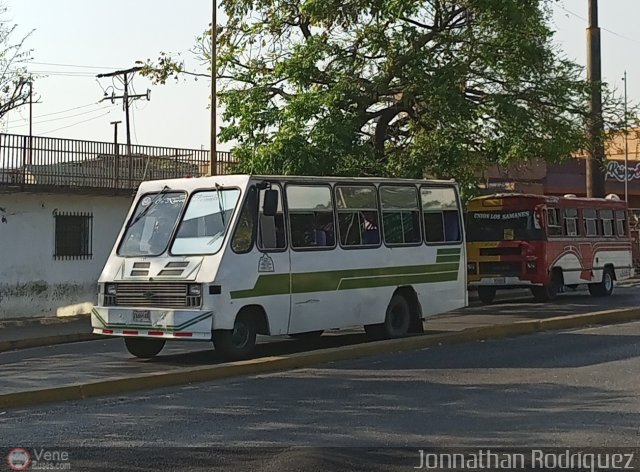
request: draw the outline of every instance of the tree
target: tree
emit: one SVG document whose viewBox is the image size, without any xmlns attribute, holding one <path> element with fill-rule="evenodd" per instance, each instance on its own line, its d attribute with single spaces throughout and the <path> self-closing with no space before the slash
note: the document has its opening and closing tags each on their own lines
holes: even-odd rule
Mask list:
<svg viewBox="0 0 640 472">
<path fill-rule="evenodd" d="M 549 21 L 551 0 L 221 0 L 229 22 L 218 33 L 218 77 L 222 86 L 218 97 L 224 109 L 220 141 L 237 141 L 233 153 L 242 171 L 260 173 L 453 177 L 462 182 L 471 182 L 487 166 L 540 158 L 555 162 L 586 146 L 585 127 L 588 91 L 581 67 L 565 58 L 553 44 Z M 159 65 L 147 62 L 146 73 L 161 81 L 184 71 L 183 65 L 164 54 Z M 210 48 L 210 36 L 202 35 L 195 50 L 206 62 Z M 605 111 L 619 117 L 620 101 L 612 100 Z"/>
<path fill-rule="evenodd" d="M 13 109 L 28 103 L 29 99 L 29 83 L 31 78 L 23 64 L 30 58 L 31 50 L 24 50 L 24 45 L 27 35 L 21 39 L 14 41 L 13 38 L 17 25 L 10 24 L 5 18 L 8 10 L 5 5 L 0 4 L 0 118 Z"/>
</svg>

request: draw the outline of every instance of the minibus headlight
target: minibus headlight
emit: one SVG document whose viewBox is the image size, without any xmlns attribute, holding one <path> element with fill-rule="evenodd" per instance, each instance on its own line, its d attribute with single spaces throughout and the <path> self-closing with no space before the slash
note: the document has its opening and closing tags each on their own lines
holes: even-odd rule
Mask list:
<svg viewBox="0 0 640 472">
<path fill-rule="evenodd" d="M 467 265 L 467 272 L 470 274 L 475 274 L 476 272 L 476 263 L 474 262 L 468 262 Z"/>
<path fill-rule="evenodd" d="M 106 284 L 105 287 L 105 292 L 107 295 L 116 296 L 117 294 L 117 286 L 114 284 Z"/>
<path fill-rule="evenodd" d="M 191 296 L 200 296 L 202 291 L 201 286 L 200 284 L 190 284 L 188 287 L 188 295 Z"/>
</svg>

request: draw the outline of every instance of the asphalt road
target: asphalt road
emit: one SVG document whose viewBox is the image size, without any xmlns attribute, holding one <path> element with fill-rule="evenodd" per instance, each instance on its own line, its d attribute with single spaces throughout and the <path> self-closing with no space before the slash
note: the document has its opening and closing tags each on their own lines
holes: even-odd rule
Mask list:
<svg viewBox="0 0 640 472">
<path fill-rule="evenodd" d="M 190 366 L 209 365 L 222 362 L 209 342 L 169 342 L 160 355 L 152 360 L 141 360 L 132 357 L 126 350 L 122 339 L 117 338 L 20 350 L 0 353 L 0 393 L 5 393 L 95 381 L 138 374 L 171 371 Z M 537 318 L 544 318 L 566 314 L 591 312 L 617 308 L 640 306 L 640 290 L 633 288 L 619 288 L 612 297 L 594 298 L 581 291 L 564 294 L 554 304 L 536 304 L 529 298 L 512 299 L 487 306 L 476 305 L 466 309 L 431 318 L 427 325 L 430 332 L 456 331 L 465 328 Z M 277 356 L 305 350 L 325 348 L 368 341 L 360 328 L 349 332 L 329 333 L 313 344 L 298 342 L 287 337 L 265 338 L 257 351 L 257 356 Z"/>
<path fill-rule="evenodd" d="M 0 442 L 5 448 L 42 446 L 69 451 L 70 461 L 83 470 L 336 470 L 405 470 L 418 464 L 418 449 L 434 447 L 497 448 L 503 446 L 526 447 L 640 447 L 640 322 L 534 335 L 509 339 L 439 347 L 279 373 L 49 406 L 0 412 Z"/>
</svg>

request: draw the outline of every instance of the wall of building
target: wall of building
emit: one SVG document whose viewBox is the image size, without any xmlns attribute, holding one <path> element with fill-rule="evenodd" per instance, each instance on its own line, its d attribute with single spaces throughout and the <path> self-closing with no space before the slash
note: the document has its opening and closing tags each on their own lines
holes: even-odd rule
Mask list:
<svg viewBox="0 0 640 472">
<path fill-rule="evenodd" d="M 131 197 L 113 196 L 99 196 L 29 193 L 0 193 L 0 320 L 9 318 L 76 315 L 89 312 L 92 304 L 96 302 L 96 286 L 99 275 L 118 234 L 131 202 Z M 55 215 L 76 213 L 92 214 L 92 257 L 83 259 L 54 258 L 56 244 Z"/>
</svg>

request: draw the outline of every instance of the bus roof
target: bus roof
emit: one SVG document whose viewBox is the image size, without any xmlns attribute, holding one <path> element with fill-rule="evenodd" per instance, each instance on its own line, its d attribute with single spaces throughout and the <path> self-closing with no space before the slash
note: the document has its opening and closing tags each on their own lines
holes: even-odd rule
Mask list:
<svg viewBox="0 0 640 472">
<path fill-rule="evenodd" d="M 611 207 L 623 209 L 627 207 L 627 203 L 623 200 L 612 198 L 594 198 L 567 196 L 562 197 L 556 196 L 533 194 L 510 193 L 486 195 L 469 199 L 468 210 L 479 210 L 492 207 L 499 207 L 512 208 L 542 204 L 549 204 L 561 207 L 576 207 L 580 208 L 599 207 Z"/>
<path fill-rule="evenodd" d="M 457 183 L 453 180 L 415 179 L 409 179 L 374 177 L 349 177 L 315 176 L 260 175 L 242 174 L 228 174 L 224 175 L 199 177 L 189 178 L 189 177 L 174 179 L 145 181 L 141 183 L 137 193 L 143 193 L 161 190 L 166 185 L 171 188 L 180 189 L 191 189 L 207 187 L 213 187 L 216 183 L 223 186 L 244 186 L 251 180 L 263 180 L 283 182 L 315 183 L 336 182 L 379 183 L 389 183 L 422 184 L 427 183 L 440 185 L 457 186 Z"/>
</svg>

